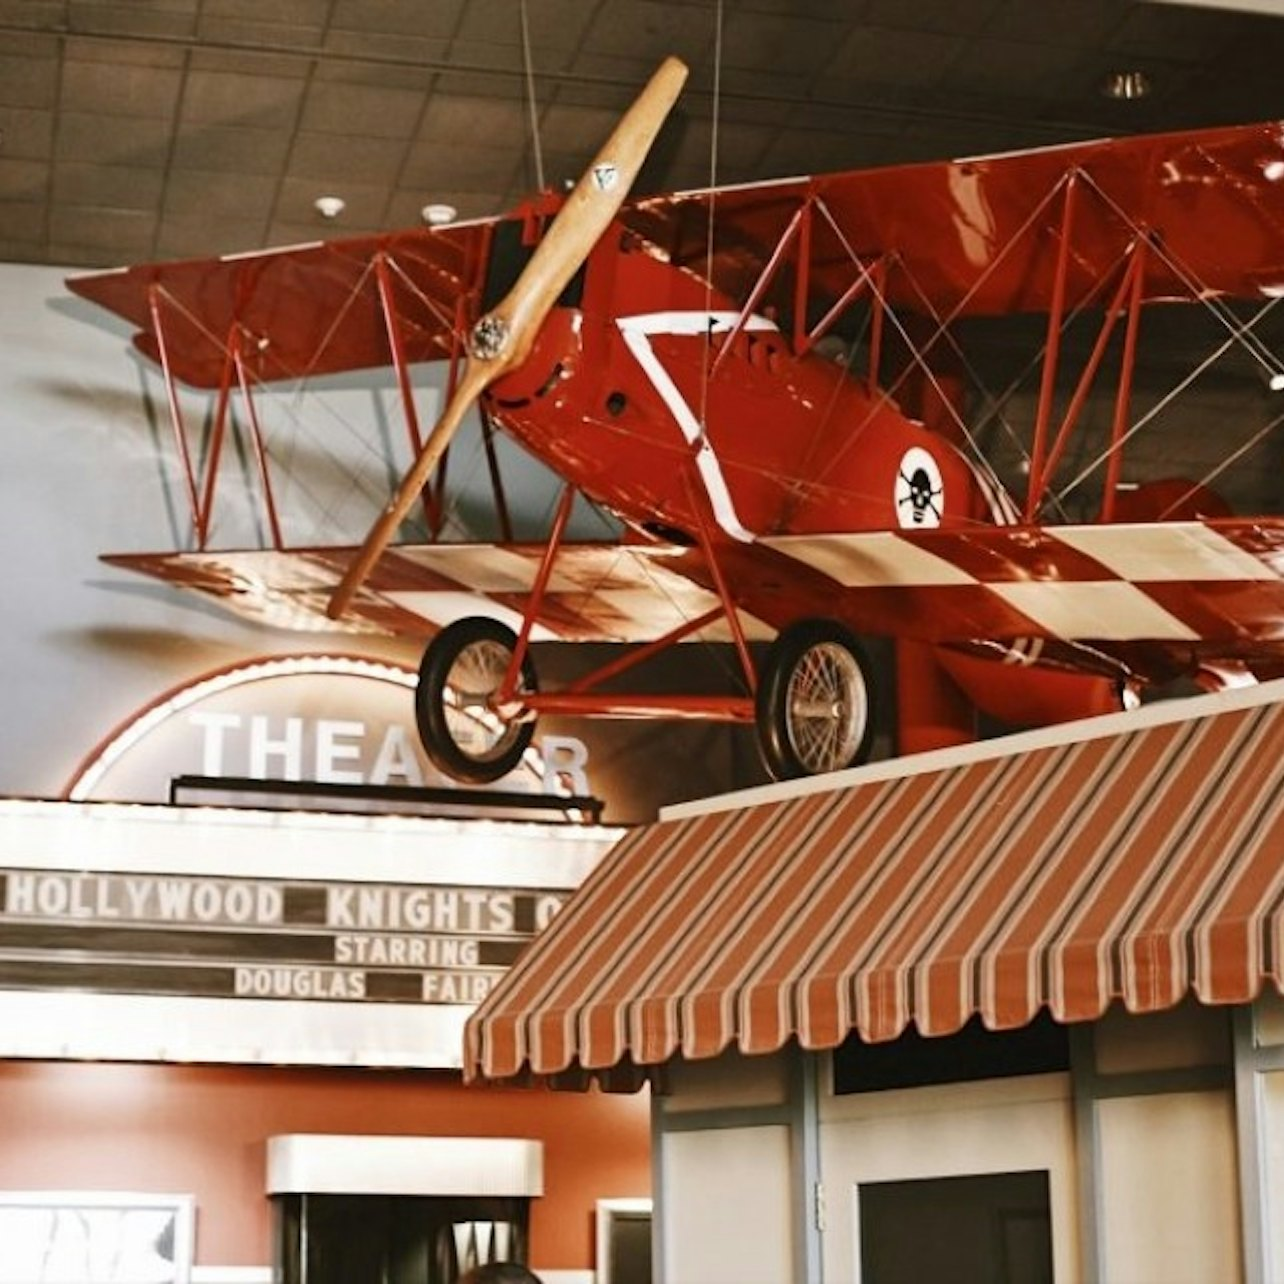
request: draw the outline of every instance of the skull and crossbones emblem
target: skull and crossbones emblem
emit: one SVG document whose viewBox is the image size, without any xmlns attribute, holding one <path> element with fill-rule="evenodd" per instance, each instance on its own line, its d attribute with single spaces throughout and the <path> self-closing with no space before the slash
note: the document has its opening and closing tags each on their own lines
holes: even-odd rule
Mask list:
<svg viewBox="0 0 1284 1284">
<path fill-rule="evenodd" d="M 894 498 L 897 520 L 901 528 L 939 527 L 944 509 L 944 486 L 939 467 L 931 454 L 921 447 L 914 446 L 907 450 L 900 463 L 894 486 Z"/>
</svg>

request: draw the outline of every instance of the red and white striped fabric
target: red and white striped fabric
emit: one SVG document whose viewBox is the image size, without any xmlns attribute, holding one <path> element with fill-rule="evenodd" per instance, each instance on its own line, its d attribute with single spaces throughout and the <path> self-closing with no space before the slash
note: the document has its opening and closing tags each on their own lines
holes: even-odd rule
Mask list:
<svg viewBox="0 0 1284 1284">
<path fill-rule="evenodd" d="M 793 1038 L 811 1050 L 835 1047 L 853 1030 L 869 1041 L 891 1040 L 912 1023 L 925 1035 L 950 1034 L 975 1014 L 993 1029 L 1022 1026 L 1044 1007 L 1060 1022 L 1090 1021 L 1117 999 L 1134 1011 L 1163 1010 L 1193 993 L 1206 1004 L 1242 1003 L 1284 976 L 1284 684 L 1188 700 L 977 747 L 854 772 L 829 787 L 749 805 L 662 821 L 625 837 L 468 1023 L 464 1072 L 493 1079 L 600 1071 L 623 1082 L 675 1055 L 704 1059 L 734 1044 L 745 1054 L 767 1054 Z"/>
</svg>

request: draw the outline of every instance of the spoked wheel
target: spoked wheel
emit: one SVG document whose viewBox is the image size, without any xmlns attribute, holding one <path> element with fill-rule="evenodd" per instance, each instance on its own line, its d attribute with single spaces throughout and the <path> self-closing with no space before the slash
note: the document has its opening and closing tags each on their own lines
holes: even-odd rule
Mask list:
<svg viewBox="0 0 1284 1284">
<path fill-rule="evenodd" d="M 461 619 L 442 630 L 424 651 L 415 700 L 417 727 L 428 758 L 445 774 L 466 783 L 491 783 L 518 767 L 534 733 L 534 720 L 501 716 L 494 704 L 516 648 L 517 637 L 509 627 L 485 616 Z M 524 657 L 518 694 L 537 690 L 534 667 L 528 655 Z"/>
<path fill-rule="evenodd" d="M 873 688 L 869 662 L 856 639 L 838 624 L 828 621 L 803 621 L 788 628 L 776 639 L 765 658 L 756 700 L 756 721 L 761 750 L 769 771 L 776 779 L 789 779 L 839 770 L 862 763 L 868 754 L 873 730 Z"/>
</svg>

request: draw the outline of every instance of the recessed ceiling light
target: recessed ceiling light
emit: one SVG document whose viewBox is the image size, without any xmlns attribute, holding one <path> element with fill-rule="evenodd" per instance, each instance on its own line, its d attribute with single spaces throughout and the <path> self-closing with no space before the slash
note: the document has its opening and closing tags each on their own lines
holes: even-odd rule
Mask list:
<svg viewBox="0 0 1284 1284">
<path fill-rule="evenodd" d="M 457 208 L 447 203 L 430 203 L 422 206 L 421 215 L 423 221 L 433 226 L 443 225 L 453 222 L 457 216 Z"/>
<path fill-rule="evenodd" d="M 317 198 L 314 202 L 314 207 L 321 216 L 326 219 L 334 219 L 344 210 L 346 203 L 341 197 L 330 195 L 324 195 Z"/>
<path fill-rule="evenodd" d="M 1106 97 L 1118 100 L 1135 100 L 1147 96 L 1151 89 L 1150 78 L 1141 70 L 1120 70 L 1108 73 L 1101 84 L 1101 93 Z"/>
</svg>

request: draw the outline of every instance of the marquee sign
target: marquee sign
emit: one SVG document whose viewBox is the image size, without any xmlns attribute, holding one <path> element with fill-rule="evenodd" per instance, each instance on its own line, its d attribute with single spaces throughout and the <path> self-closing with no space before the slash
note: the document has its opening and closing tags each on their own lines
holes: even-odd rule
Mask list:
<svg viewBox="0 0 1284 1284">
<path fill-rule="evenodd" d="M 532 938 L 544 928 L 621 832 L 590 825 L 0 800 L 0 1056 L 453 1067 L 459 1065 L 463 1022 Z"/>
<path fill-rule="evenodd" d="M 315 1001 L 478 1004 L 529 940 L 551 920 L 566 896 L 546 890 L 150 875 L 113 872 L 87 873 L 9 868 L 0 872 L 0 987 Z"/>
<path fill-rule="evenodd" d="M 65 792 L 70 800 L 166 801 L 174 777 L 193 776 L 327 784 L 458 788 L 434 768 L 423 753 L 413 721 L 414 671 L 398 665 L 346 655 L 310 654 L 258 659 L 208 673 L 165 693 L 125 721 L 79 765 Z M 586 748 L 576 737 L 544 736 L 529 750 L 520 766 L 494 787 L 507 791 L 591 795 Z"/>
</svg>

